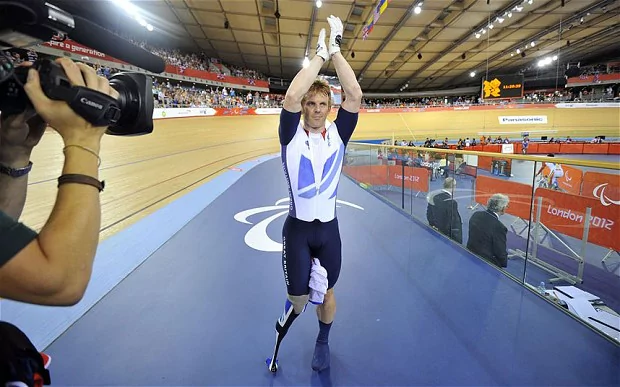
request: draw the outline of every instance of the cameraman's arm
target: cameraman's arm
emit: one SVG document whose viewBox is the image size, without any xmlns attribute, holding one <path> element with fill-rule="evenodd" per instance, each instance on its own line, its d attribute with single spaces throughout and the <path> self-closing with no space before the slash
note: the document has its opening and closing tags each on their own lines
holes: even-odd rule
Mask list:
<svg viewBox="0 0 620 387">
<path fill-rule="evenodd" d="M 0 297 L 31 303 L 50 305 L 71 305 L 76 303 L 82 298 L 91 275 L 93 261 L 98 243 L 101 213 L 98 189 L 93 186 L 71 183 L 59 186 L 55 205 L 49 218 L 38 237 L 0 268 Z M 99 154 L 100 140 L 106 128 L 95 128 L 78 116 L 63 102 L 50 100 L 42 93 L 37 73 L 31 70 L 25 90 L 37 111 L 63 138 L 65 145 L 78 145 L 66 148 L 63 174 L 84 174 L 98 179 L 98 158 L 83 148 L 87 148 Z M 107 80 L 96 76 L 94 70 L 82 65 L 78 66 L 68 59 L 59 60 L 72 84 L 92 88 L 115 97 L 119 94 L 111 88 Z"/>
<path fill-rule="evenodd" d="M 64 184 L 59 187 L 55 205 L 49 218 L 37 238 L 29 244 L 0 269 L 0 297 L 30 303 L 49 305 L 69 305 L 77 303 L 81 298 L 89 281 L 98 242 L 100 223 L 100 211 L 99 192 L 95 187 L 75 184 Z M 66 150 L 63 174 L 74 173 L 84 174 L 98 178 L 97 160 L 93 155 L 73 147 Z M 98 152 L 97 138 L 92 141 L 85 140 L 80 143 Z"/>
</svg>

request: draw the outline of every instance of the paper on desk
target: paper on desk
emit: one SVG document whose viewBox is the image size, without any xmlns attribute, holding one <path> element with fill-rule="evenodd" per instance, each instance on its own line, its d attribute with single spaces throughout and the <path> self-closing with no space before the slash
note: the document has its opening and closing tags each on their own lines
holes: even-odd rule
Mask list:
<svg viewBox="0 0 620 387">
<path fill-rule="evenodd" d="M 573 286 L 557 286 L 554 288 L 575 299 L 585 299 L 591 301 L 600 299 L 599 297 Z"/>
<path fill-rule="evenodd" d="M 605 311 L 597 311 L 595 315 L 586 320 L 592 325 L 604 332 L 608 335 L 619 341 L 620 341 L 620 317 L 614 315 Z M 592 320 L 593 318 L 607 325 L 601 324 L 596 321 Z"/>
<path fill-rule="evenodd" d="M 614 315 L 603 310 L 598 310 L 590 303 L 589 298 L 598 299 L 597 297 L 592 298 L 591 294 L 570 286 L 562 286 L 555 289 L 561 290 L 565 293 L 570 293 L 562 288 L 572 288 L 580 292 L 572 292 L 572 295 L 578 297 L 572 298 L 558 291 L 551 291 L 547 290 L 546 294 L 556 295 L 560 299 L 566 302 L 570 312 L 576 315 L 580 318 L 616 340 L 620 341 L 620 317 Z M 593 320 L 593 318 L 601 322 L 601 323 Z"/>
<path fill-rule="evenodd" d="M 575 299 L 565 299 L 568 305 L 570 310 L 572 311 L 582 319 L 588 321 L 588 317 L 595 316 L 597 315 L 597 312 L 589 301 L 585 298 L 577 298 Z"/>
</svg>

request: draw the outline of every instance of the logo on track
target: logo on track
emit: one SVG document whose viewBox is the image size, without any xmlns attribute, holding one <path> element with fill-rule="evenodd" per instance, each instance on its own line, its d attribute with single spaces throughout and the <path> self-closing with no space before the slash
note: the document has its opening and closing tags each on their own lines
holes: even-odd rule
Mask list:
<svg viewBox="0 0 620 387">
<path fill-rule="evenodd" d="M 242 211 L 234 215 L 234 219 L 240 223 L 249 224 L 254 224 L 246 219 L 254 215 L 279 210 L 280 211 L 262 220 L 251 227 L 245 235 L 244 242 L 250 247 L 258 251 L 271 252 L 282 252 L 282 243 L 275 241 L 268 236 L 267 231 L 268 226 L 276 219 L 287 214 L 289 211 L 288 198 L 284 198 L 277 201 L 274 205 L 254 208 Z M 338 208 L 343 205 L 359 210 L 364 211 L 364 208 L 355 204 L 341 200 L 336 200 Z"/>
</svg>

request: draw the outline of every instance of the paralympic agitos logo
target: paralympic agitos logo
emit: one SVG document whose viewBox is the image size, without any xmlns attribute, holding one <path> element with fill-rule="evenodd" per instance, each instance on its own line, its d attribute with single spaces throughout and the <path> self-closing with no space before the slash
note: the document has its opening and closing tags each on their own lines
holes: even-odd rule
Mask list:
<svg viewBox="0 0 620 387">
<path fill-rule="evenodd" d="M 244 236 L 244 242 L 250 247 L 258 251 L 271 252 L 282 252 L 282 243 L 275 241 L 268 236 L 267 231 L 268 226 L 278 217 L 283 216 L 289 212 L 289 198 L 284 198 L 276 201 L 275 205 L 253 208 L 242 211 L 234 215 L 234 219 L 240 223 L 249 224 L 254 224 L 246 219 L 252 216 L 258 214 L 280 210 L 276 213 L 260 221 L 252 226 Z M 364 211 L 364 208 L 358 205 L 341 200 L 336 200 L 338 208 L 343 205 L 359 210 Z"/>
<path fill-rule="evenodd" d="M 612 205 L 610 204 L 620 205 L 620 200 L 614 200 L 610 198 L 605 194 L 605 190 L 607 187 L 609 183 L 604 183 L 597 186 L 593 189 L 593 196 L 599 199 L 601 203 L 602 204 L 606 207 Z"/>
</svg>

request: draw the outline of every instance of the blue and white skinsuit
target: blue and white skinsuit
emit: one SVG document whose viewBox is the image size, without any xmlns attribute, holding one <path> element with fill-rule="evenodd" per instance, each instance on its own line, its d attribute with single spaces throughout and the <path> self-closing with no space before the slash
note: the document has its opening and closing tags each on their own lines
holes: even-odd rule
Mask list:
<svg viewBox="0 0 620 387">
<path fill-rule="evenodd" d="M 311 258 L 318 258 L 328 274 L 328 288 L 333 288 L 338 279 L 341 265 L 341 243 L 336 212 L 337 190 L 342 169 L 346 146 L 357 124 L 358 113 L 351 113 L 340 107 L 335 121 L 326 125 L 326 129 L 321 133 L 312 133 L 305 131 L 300 121 L 302 112 L 292 113 L 282 109 L 280 117 L 279 138 L 280 138 L 282 163 L 289 190 L 289 212 L 282 231 L 283 242 L 282 265 L 289 295 L 297 296 L 309 294 L 309 282 L 312 263 Z"/>
</svg>

